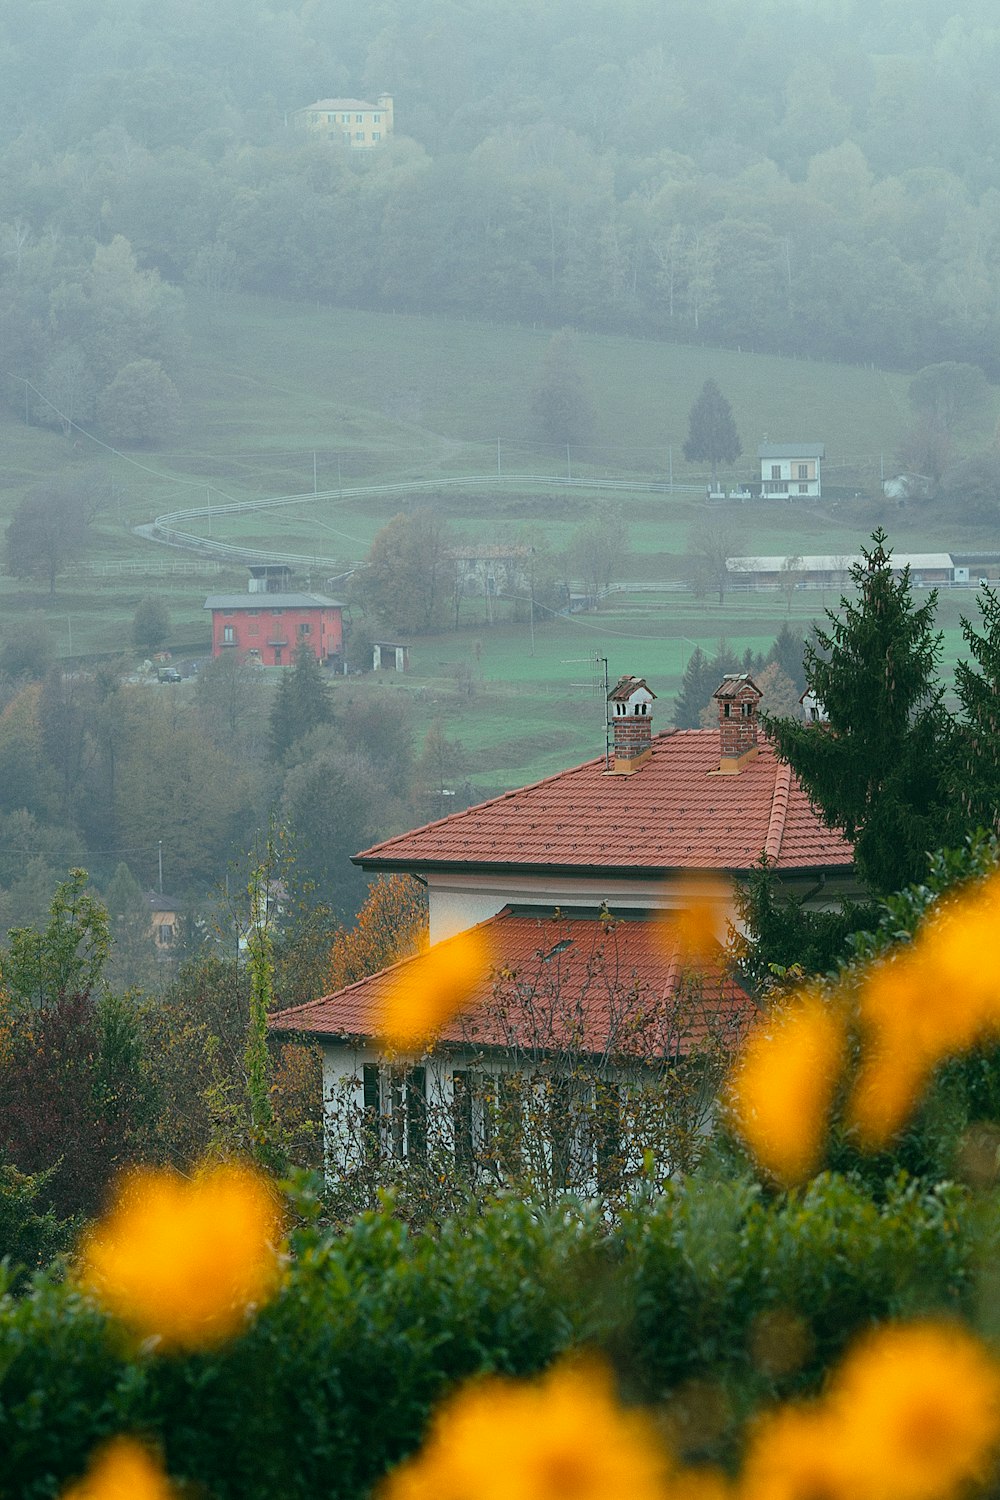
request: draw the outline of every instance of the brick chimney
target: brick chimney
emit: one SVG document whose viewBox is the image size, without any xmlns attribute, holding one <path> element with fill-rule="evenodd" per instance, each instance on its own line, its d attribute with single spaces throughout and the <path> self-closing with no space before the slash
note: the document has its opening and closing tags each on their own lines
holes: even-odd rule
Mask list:
<svg viewBox="0 0 1000 1500">
<path fill-rule="evenodd" d="M 713 696 L 718 703 L 720 732 L 720 759 L 719 774 L 738 774 L 758 753 L 758 733 L 757 714 L 762 694 L 748 673 L 727 674 Z"/>
<path fill-rule="evenodd" d="M 629 675 L 621 677 L 608 696 L 608 712 L 613 734 L 613 758 L 609 769 L 612 774 L 625 775 L 634 773 L 651 757 L 652 723 L 651 706 L 656 696 L 648 687 L 645 680 Z"/>
</svg>

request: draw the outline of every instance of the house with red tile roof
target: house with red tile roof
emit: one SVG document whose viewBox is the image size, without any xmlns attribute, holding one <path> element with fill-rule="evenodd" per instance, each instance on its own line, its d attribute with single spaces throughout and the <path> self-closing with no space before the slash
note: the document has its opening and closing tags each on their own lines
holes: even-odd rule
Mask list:
<svg viewBox="0 0 1000 1500">
<path fill-rule="evenodd" d="M 552 912 L 507 907 L 476 930 L 494 958 L 466 997 L 460 1014 L 448 1018 L 431 1045 L 408 1057 L 386 1053 L 376 1040 L 393 993 L 409 982 L 419 986 L 421 957 L 412 957 L 329 996 L 286 1011 L 274 1018 L 283 1032 L 307 1034 L 323 1044 L 327 1165 L 342 1175 L 360 1167 L 374 1140 L 379 1151 L 423 1162 L 440 1149 L 503 1179 L 504 1134 L 516 1136 L 533 1175 L 557 1176 L 559 1187 L 587 1192 L 606 1184 L 612 1160 L 619 1180 L 639 1177 L 647 1151 L 682 1166 L 679 1141 L 689 1153 L 710 1118 L 720 1070 L 752 1018 L 754 1005 L 718 961 L 691 968 L 668 931 L 638 913 Z M 458 934 L 439 945 L 443 953 L 463 940 Z"/>
<path fill-rule="evenodd" d="M 700 871 L 735 878 L 746 876 L 765 854 L 789 897 L 828 907 L 857 892 L 851 845 L 841 833 L 824 826 L 787 764 L 780 762 L 757 722 L 761 692 L 745 673 L 726 676 L 716 695 L 720 729 L 652 732 L 651 695 L 641 679 L 627 679 L 633 698 L 621 701 L 622 683 L 610 693 L 612 744 L 609 754 L 382 842 L 356 855 L 354 861 L 371 874 L 405 871 L 423 880 L 428 890 L 432 943 L 489 918 L 509 904 L 547 909 L 569 905 L 657 911 L 676 905 L 675 887 L 684 877 Z"/>
<path fill-rule="evenodd" d="M 370 873 L 408 872 L 428 888 L 431 943 L 444 943 L 475 927 L 488 937 L 496 960 L 491 973 L 427 1054 L 394 1068 L 378 1041 L 378 1018 L 388 988 L 402 980 L 411 961 L 273 1018 L 276 1027 L 313 1036 L 323 1045 L 326 1099 L 353 1094 L 354 1105 L 382 1122 L 393 1149 L 406 1154 L 408 1139 L 427 1140 L 423 1112 L 432 1093 L 453 1113 L 460 1097 L 468 1124 L 470 1085 L 455 1080 L 524 1077 L 526 1065 L 567 1055 L 567 1034 L 552 1015 L 554 975 L 559 1003 L 572 1018 L 573 1054 L 616 1088 L 638 1052 L 677 1063 L 709 1037 L 732 1041 L 746 1024 L 752 1003 L 717 962 L 692 976 L 664 935 L 666 914 L 688 901 L 692 877 L 745 877 L 765 855 L 787 894 L 808 906 L 827 907 L 857 893 L 851 846 L 839 832 L 824 826 L 788 766 L 779 761 L 757 722 L 761 692 L 748 674 L 731 674 L 716 691 L 719 729 L 652 732 L 654 694 L 642 678 L 622 677 L 608 696 L 610 743 L 606 755 L 382 842 L 354 857 Z M 731 915 L 721 880 L 715 885 L 720 932 Z M 619 1042 L 638 1017 L 643 1022 L 630 1058 Z M 669 1016 L 673 1040 L 662 1028 Z M 550 999 L 539 1007 L 540 987 Z"/>
</svg>

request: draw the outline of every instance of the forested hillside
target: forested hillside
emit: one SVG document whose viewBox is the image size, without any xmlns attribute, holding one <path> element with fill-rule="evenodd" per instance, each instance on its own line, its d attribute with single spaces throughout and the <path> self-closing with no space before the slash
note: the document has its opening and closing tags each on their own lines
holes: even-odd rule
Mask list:
<svg viewBox="0 0 1000 1500">
<path fill-rule="evenodd" d="M 362 8 L 343 0 L 219 0 L 211 6 L 141 0 L 35 0 L 0 14 L 0 327 L 7 396 L 34 420 L 58 421 L 48 404 L 128 442 L 168 430 L 184 368 L 172 285 L 243 290 L 362 306 L 535 321 L 911 367 L 944 359 L 975 362 L 995 374 L 1000 330 L 1000 104 L 994 86 L 1000 59 L 1000 23 L 987 2 L 899 4 L 892 0 L 792 0 L 762 8 L 731 0 L 549 0 L 386 0 Z M 395 96 L 395 136 L 376 149 L 356 152 L 308 137 L 289 123 L 294 110 L 330 94 L 372 97 L 384 90 Z"/>
</svg>

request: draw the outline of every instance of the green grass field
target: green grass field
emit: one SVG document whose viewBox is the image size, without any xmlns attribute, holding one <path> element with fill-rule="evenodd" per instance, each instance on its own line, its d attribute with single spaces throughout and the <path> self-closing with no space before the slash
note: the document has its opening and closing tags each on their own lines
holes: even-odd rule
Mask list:
<svg viewBox="0 0 1000 1500">
<path fill-rule="evenodd" d="M 16 411 L 0 412 L 0 526 L 33 483 L 55 474 L 88 474 L 103 499 L 91 548 L 50 600 L 40 586 L 0 576 L 0 636 L 16 618 L 46 624 L 64 657 L 127 650 L 130 618 L 144 595 L 164 596 L 172 613 L 172 647 L 183 656 L 207 648 L 206 593 L 245 587 L 245 569 L 212 566 L 135 536 L 131 528 L 167 510 L 284 494 L 304 494 L 299 506 L 202 521 L 203 534 L 257 548 L 350 561 L 361 557 L 380 526 L 406 505 L 434 504 L 463 537 L 509 537 L 531 522 L 562 550 L 580 523 L 620 504 L 630 531 L 626 577 L 661 581 L 682 576 L 690 537 L 717 515 L 696 492 L 601 491 L 607 477 L 703 482 L 705 473 L 682 460 L 688 409 L 708 375 L 716 379 L 733 406 L 745 453 L 728 480 L 753 478 L 757 442 L 806 438 L 826 443 L 825 498 L 805 506 L 771 503 L 722 507 L 743 553 L 854 553 L 876 524 L 886 524 L 896 550 L 966 549 L 995 543 L 928 506 L 899 509 L 879 498 L 879 482 L 908 420 L 905 373 L 581 334 L 580 351 L 600 415 L 591 444 L 567 454 L 532 441 L 530 397 L 549 330 L 369 313 L 235 297 L 218 307 L 190 302 L 184 431 L 170 451 L 113 452 L 95 439 L 26 427 Z M 602 714 L 588 657 L 607 657 L 611 679 L 628 670 L 647 677 L 660 696 L 658 723 L 669 723 L 672 697 L 695 643 L 712 652 L 721 635 L 737 650 L 766 650 L 787 614 L 782 595 L 730 595 L 723 606 L 685 594 L 649 592 L 613 596 L 599 612 L 537 624 L 532 652 L 528 625 L 477 618 L 483 601 L 471 601 L 462 630 L 414 641 L 406 679 L 365 679 L 365 690 L 405 696 L 419 734 L 436 720 L 466 747 L 470 775 L 482 786 L 504 786 L 549 773 L 603 748 Z M 414 495 L 339 496 L 340 488 L 498 474 L 500 482 Z M 974 608 L 971 593 L 943 596 L 940 615 L 948 663 L 958 653 L 958 610 Z M 837 598 L 806 590 L 793 599 L 792 619 L 803 625 Z M 595 488 L 570 489 L 516 481 L 516 475 L 564 475 L 567 467 Z M 963 439 L 970 452 L 989 438 L 1000 406 L 1000 395 Z M 311 571 L 309 586 L 323 588 L 328 567 Z M 313 502 L 313 488 L 338 492 Z"/>
</svg>

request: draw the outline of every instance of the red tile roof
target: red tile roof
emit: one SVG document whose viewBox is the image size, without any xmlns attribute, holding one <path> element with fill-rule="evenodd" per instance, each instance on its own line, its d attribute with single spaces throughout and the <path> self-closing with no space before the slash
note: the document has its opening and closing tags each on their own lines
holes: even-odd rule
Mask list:
<svg viewBox="0 0 1000 1500">
<path fill-rule="evenodd" d="M 756 756 L 737 774 L 719 775 L 720 737 L 715 729 L 666 732 L 652 738 L 652 756 L 635 774 L 608 775 L 602 757 L 383 842 L 354 857 L 365 869 L 479 868 L 586 870 L 625 874 L 690 869 L 740 872 L 751 869 L 765 850 L 779 870 L 851 869 L 853 849 L 840 832 L 824 827 L 798 782 L 764 739 Z"/>
<path fill-rule="evenodd" d="M 682 1056 L 710 1036 L 729 1046 L 745 1031 L 755 1007 L 736 982 L 714 967 L 699 978 L 686 968 L 663 937 L 663 929 L 651 921 L 527 915 L 507 909 L 477 928 L 489 939 L 497 964 L 472 995 L 467 1008 L 441 1031 L 440 1042 L 491 1049 L 557 1051 L 568 1047 L 592 1055 Z M 410 958 L 333 994 L 274 1014 L 268 1019 L 272 1030 L 345 1040 L 374 1038 L 387 994 L 420 958 Z"/>
</svg>

